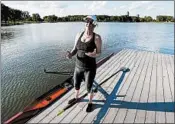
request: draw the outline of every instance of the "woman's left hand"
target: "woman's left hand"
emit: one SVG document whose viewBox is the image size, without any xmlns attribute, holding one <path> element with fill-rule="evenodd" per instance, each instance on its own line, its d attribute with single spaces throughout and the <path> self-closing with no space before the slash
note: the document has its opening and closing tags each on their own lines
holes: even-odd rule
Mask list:
<svg viewBox="0 0 175 124">
<path fill-rule="evenodd" d="M 95 58 L 96 56 L 96 49 L 92 52 L 88 52 L 84 54 L 87 55 L 87 56 Z"/>
<path fill-rule="evenodd" d="M 90 52 L 84 54 L 88 56 L 90 57 L 94 57 L 94 53 Z"/>
</svg>

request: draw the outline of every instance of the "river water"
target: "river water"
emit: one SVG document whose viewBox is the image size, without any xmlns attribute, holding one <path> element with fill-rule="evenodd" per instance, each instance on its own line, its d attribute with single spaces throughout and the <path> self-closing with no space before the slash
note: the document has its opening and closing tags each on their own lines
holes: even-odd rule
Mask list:
<svg viewBox="0 0 175 124">
<path fill-rule="evenodd" d="M 30 24 L 11 26 L 5 27 L 1 27 L 1 32 L 6 32 L 6 36 L 1 34 L 1 89 L 1 97 L 2 121 L 6 120 L 13 115 L 21 110 L 33 100 L 41 95 L 53 87 L 57 85 L 63 81 L 67 76 L 56 75 L 50 74 L 45 74 L 43 70 L 45 68 L 51 71 L 73 71 L 74 64 L 75 58 L 71 60 L 66 60 L 65 55 L 67 50 L 71 50 L 73 46 L 76 33 L 83 31 L 84 27 L 84 22 L 69 22 L 67 23 L 52 23 Z M 101 35 L 103 44 L 102 49 L 102 55 L 97 59 L 99 59 L 113 52 L 117 52 L 119 50 L 123 48 L 127 48 L 151 51 L 163 53 L 168 54 L 174 54 L 174 23 L 112 23 L 99 23 L 98 27 L 96 27 L 95 32 Z"/>
</svg>

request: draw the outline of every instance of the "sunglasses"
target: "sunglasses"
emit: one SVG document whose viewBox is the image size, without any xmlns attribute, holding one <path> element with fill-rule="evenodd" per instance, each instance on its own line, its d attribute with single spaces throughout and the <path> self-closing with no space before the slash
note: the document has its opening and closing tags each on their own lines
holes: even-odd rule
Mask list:
<svg viewBox="0 0 175 124">
<path fill-rule="evenodd" d="M 86 20 L 85 22 L 91 24 L 92 26 L 93 22 L 93 21 Z"/>
</svg>

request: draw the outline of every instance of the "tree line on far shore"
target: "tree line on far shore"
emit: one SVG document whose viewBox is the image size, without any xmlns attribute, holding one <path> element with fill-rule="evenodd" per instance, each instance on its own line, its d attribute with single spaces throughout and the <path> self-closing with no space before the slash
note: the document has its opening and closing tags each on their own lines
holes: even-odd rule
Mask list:
<svg viewBox="0 0 175 124">
<path fill-rule="evenodd" d="M 83 21 L 83 18 L 87 15 L 71 15 L 63 17 L 57 17 L 56 15 L 52 15 L 44 16 L 42 19 L 38 13 L 33 13 L 31 16 L 28 11 L 23 11 L 16 9 L 11 8 L 7 6 L 2 3 L 1 4 L 1 26 L 2 24 L 2 23 L 7 24 L 12 24 L 25 23 L 42 22 L 70 22 L 79 21 Z M 173 16 L 159 15 L 154 20 L 151 16 L 139 17 L 139 15 L 135 16 L 129 16 L 129 14 L 125 14 L 127 15 L 116 16 L 102 15 L 97 15 L 97 20 L 100 22 L 175 22 L 175 20 Z"/>
</svg>

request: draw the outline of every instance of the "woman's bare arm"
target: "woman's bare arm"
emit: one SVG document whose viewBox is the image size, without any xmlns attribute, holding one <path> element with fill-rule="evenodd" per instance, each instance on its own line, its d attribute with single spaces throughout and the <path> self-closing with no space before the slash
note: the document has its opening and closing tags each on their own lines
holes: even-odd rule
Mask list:
<svg viewBox="0 0 175 124">
<path fill-rule="evenodd" d="M 69 59 L 73 57 L 71 56 L 73 56 L 77 53 L 77 49 L 76 46 L 81 33 L 77 33 L 76 38 L 75 36 L 75 41 L 73 49 L 70 51 L 72 52 L 68 51 L 67 52 L 67 58 L 69 58 Z"/>
</svg>

